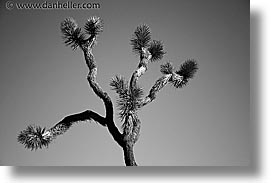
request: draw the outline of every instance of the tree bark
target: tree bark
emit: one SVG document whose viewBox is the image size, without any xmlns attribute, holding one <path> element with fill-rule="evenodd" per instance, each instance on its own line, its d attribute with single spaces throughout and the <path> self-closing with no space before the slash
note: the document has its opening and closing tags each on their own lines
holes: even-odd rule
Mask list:
<svg viewBox="0 0 275 183">
<path fill-rule="evenodd" d="M 129 143 L 126 143 L 124 147 L 123 148 L 124 154 L 124 158 L 126 166 L 138 166 L 136 162 L 135 161 L 133 148 L 133 144 Z"/>
<path fill-rule="evenodd" d="M 97 82 L 96 80 L 97 72 L 97 68 L 95 58 L 92 52 L 92 50 L 95 40 L 96 42 L 95 38 L 90 38 L 83 46 L 82 44 L 82 49 L 84 53 L 84 57 L 89 71 L 87 78 L 88 81 L 90 86 L 95 94 L 102 100 L 105 106 L 106 116 L 105 114 L 106 125 L 110 133 L 115 141 L 121 146 L 123 145 L 123 139 L 122 135 L 116 126 L 113 119 L 113 106 L 112 101 L 108 94 L 104 91 L 103 90 Z"/>
<path fill-rule="evenodd" d="M 138 140 L 140 133 L 141 123 L 139 119 L 138 118 L 136 111 L 132 111 L 131 115 L 126 117 L 125 122 L 126 123 L 128 123 L 128 127 L 124 129 L 123 136 L 123 140 L 124 144 L 122 146 L 124 153 L 124 158 L 126 166 L 138 166 L 135 160 L 134 155 L 134 151 L 133 149 L 134 145 Z M 146 48 L 142 48 L 142 52 L 140 54 L 140 61 L 137 68 L 133 73 L 130 79 L 130 84 L 128 89 L 133 90 L 137 84 L 139 78 L 143 75 L 144 75 L 148 68 L 148 64 L 150 60 L 152 57 L 151 53 Z"/>
</svg>

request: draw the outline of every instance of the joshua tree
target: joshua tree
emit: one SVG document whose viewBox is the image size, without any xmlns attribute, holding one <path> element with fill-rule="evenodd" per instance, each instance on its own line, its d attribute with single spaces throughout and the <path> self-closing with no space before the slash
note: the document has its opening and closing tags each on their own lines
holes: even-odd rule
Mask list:
<svg viewBox="0 0 275 183">
<path fill-rule="evenodd" d="M 134 53 L 139 56 L 139 61 L 138 66 L 131 76 L 129 82 L 124 77 L 116 76 L 111 80 L 110 85 L 112 89 L 118 94 L 117 105 L 119 112 L 119 116 L 122 123 L 122 133 L 116 126 L 114 122 L 114 112 L 112 100 L 109 96 L 100 86 L 96 81 L 97 69 L 95 58 L 92 52 L 99 35 L 103 30 L 103 24 L 99 17 L 94 16 L 88 19 L 84 27 L 85 31 L 84 33 L 72 18 L 65 19 L 61 24 L 61 30 L 65 44 L 74 50 L 79 48 L 83 51 L 85 60 L 89 70 L 87 79 L 92 90 L 104 103 L 106 112 L 105 116 L 102 116 L 93 111 L 89 110 L 80 113 L 67 116 L 55 125 L 47 130 L 38 126 L 30 125 L 18 135 L 18 142 L 24 144 L 26 148 L 33 150 L 44 147 L 48 147 L 49 143 L 59 135 L 63 134 L 74 124 L 78 122 L 86 122 L 92 120 L 107 128 L 113 138 L 124 151 L 124 158 L 126 166 L 137 166 L 134 156 L 133 148 L 138 139 L 140 134 L 141 122 L 138 117 L 138 110 L 150 103 L 156 98 L 158 92 L 165 86 L 170 83 L 177 88 L 181 88 L 187 84 L 189 79 L 193 77 L 197 69 L 197 63 L 192 59 L 185 61 L 176 71 L 170 62 L 163 64 L 160 70 L 163 75 L 157 80 L 150 90 L 147 96 L 143 95 L 143 89 L 137 84 L 140 77 L 147 71 L 149 63 L 161 60 L 165 53 L 161 41 L 151 40 L 150 28 L 146 25 L 142 25 L 137 27 L 130 41 Z"/>
</svg>

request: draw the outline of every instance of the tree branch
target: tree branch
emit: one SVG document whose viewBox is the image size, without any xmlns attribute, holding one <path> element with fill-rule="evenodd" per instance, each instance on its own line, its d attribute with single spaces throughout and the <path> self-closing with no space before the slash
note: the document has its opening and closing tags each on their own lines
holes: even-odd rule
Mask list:
<svg viewBox="0 0 275 183">
<path fill-rule="evenodd" d="M 151 53 L 146 48 L 142 48 L 142 51 L 140 55 L 140 60 L 139 64 L 137 68 L 133 73 L 130 80 L 130 90 L 132 90 L 135 86 L 136 85 L 139 78 L 146 72 L 148 68 L 148 64 L 150 60 L 152 57 Z"/>
<path fill-rule="evenodd" d="M 96 80 L 97 72 L 96 62 L 94 56 L 92 52 L 92 49 L 95 43 L 96 39 L 96 37 L 91 38 L 90 37 L 82 47 L 81 47 L 84 53 L 84 57 L 89 70 L 89 72 L 87 78 L 88 81 L 90 86 L 94 92 L 99 98 L 103 100 L 105 106 L 106 114 L 105 118 L 108 129 L 115 141 L 120 145 L 122 145 L 122 134 L 120 133 L 113 120 L 113 105 L 111 99 L 107 93 L 103 91 L 103 90 L 97 82 Z"/>
<path fill-rule="evenodd" d="M 155 99 L 157 94 L 163 87 L 167 85 L 167 83 L 171 80 L 172 76 L 172 74 L 167 74 L 163 76 L 157 80 L 150 90 L 149 94 L 141 101 L 140 106 L 142 107 L 150 103 Z"/>
<path fill-rule="evenodd" d="M 104 118 L 98 114 L 90 110 L 86 110 L 86 111 L 76 114 L 70 115 L 64 118 L 54 126 L 51 128 L 47 130 L 40 128 L 42 127 L 33 126 L 29 126 L 18 135 L 18 142 L 24 144 L 26 148 L 28 148 L 32 150 L 36 149 L 41 148 L 44 146 L 47 147 L 49 143 L 59 135 L 63 134 L 64 133 L 74 124 L 78 122 L 81 122 L 93 120 L 97 122 L 103 126 L 106 126 L 106 122 L 105 118 Z"/>
<path fill-rule="evenodd" d="M 131 143 L 136 143 L 138 139 L 141 126 L 140 120 L 138 118 L 136 111 L 131 111 L 130 115 L 125 118 L 123 136 L 124 140 L 129 141 L 131 141 Z M 147 71 L 148 65 L 149 62 L 152 57 L 151 53 L 149 52 L 147 48 L 142 47 L 142 51 L 140 53 L 140 61 L 137 68 L 133 73 L 130 80 L 129 89 L 131 93 L 133 93 L 137 85 L 137 82 L 140 77 Z"/>
</svg>

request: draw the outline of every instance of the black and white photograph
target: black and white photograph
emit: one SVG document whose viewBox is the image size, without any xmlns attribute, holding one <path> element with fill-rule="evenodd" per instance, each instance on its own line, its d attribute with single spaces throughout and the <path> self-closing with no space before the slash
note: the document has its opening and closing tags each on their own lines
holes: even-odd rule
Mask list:
<svg viewBox="0 0 275 183">
<path fill-rule="evenodd" d="M 0 20 L 1 34 L 0 74 L 1 86 L 0 117 L 0 164 L 4 166 L 247 166 L 251 164 L 252 145 L 250 117 L 250 2 L 246 0 L 177 0 L 170 1 L 158 0 L 76 1 L 44 1 L 6 0 L 1 2 Z"/>
</svg>

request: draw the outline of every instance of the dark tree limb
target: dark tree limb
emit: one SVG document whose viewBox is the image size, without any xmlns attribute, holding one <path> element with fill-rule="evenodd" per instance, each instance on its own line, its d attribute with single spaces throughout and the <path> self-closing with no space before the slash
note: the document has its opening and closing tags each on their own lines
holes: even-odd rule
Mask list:
<svg viewBox="0 0 275 183">
<path fill-rule="evenodd" d="M 106 122 L 105 118 L 98 114 L 90 110 L 86 110 L 86 111 L 68 116 L 64 118 L 54 126 L 51 128 L 47 130 L 40 128 L 42 127 L 34 126 L 29 126 L 18 135 L 18 141 L 23 144 L 24 144 L 26 148 L 28 148 L 32 150 L 36 149 L 41 148 L 45 145 L 47 147 L 49 143 L 59 135 L 60 135 L 64 133 L 74 124 L 78 122 L 82 122 L 89 121 L 93 120 L 97 122 L 102 126 L 106 126 Z"/>
<path fill-rule="evenodd" d="M 26 147 L 32 149 L 42 148 L 43 146 L 47 146 L 55 137 L 62 134 L 68 130 L 70 126 L 76 122 L 85 121 L 93 119 L 94 120 L 103 126 L 106 126 L 114 139 L 122 148 L 123 144 L 122 135 L 119 131 L 114 122 L 113 117 L 113 105 L 111 99 L 108 94 L 104 92 L 96 80 L 97 72 L 96 62 L 92 53 L 92 49 L 95 45 L 97 36 L 98 33 L 102 31 L 102 26 L 99 17 L 93 17 L 89 19 L 85 29 L 87 33 L 91 33 L 88 39 L 84 39 L 83 33 L 81 33 L 81 29 L 77 27 L 76 22 L 72 19 L 65 19 L 61 24 L 61 30 L 64 35 L 66 45 L 70 45 L 74 49 L 80 47 L 83 51 L 85 60 L 88 67 L 89 71 L 87 78 L 89 84 L 93 91 L 99 98 L 103 100 L 105 106 L 106 112 L 105 118 L 92 111 L 88 110 L 78 114 L 71 115 L 66 117 L 58 123 L 53 127 L 48 130 L 42 129 L 41 127 L 31 126 L 27 127 L 27 129 L 22 131 L 21 132 L 18 137 L 18 142 L 25 144 Z"/>
<path fill-rule="evenodd" d="M 46 131 L 44 135 L 46 139 L 47 137 L 50 138 L 54 139 L 57 136 L 62 134 L 68 130 L 74 123 L 88 121 L 93 120 L 97 122 L 103 126 L 106 126 L 106 122 L 105 118 L 104 118 L 98 114 L 90 110 L 86 110 L 86 111 L 76 114 L 71 115 L 66 117 L 55 125 L 55 126 Z"/>
<path fill-rule="evenodd" d="M 85 110 L 84 112 L 79 113 L 67 116 L 62 120 L 53 127 L 54 129 L 55 127 L 55 126 L 62 125 L 62 124 L 68 126 L 69 126 L 75 122 L 81 121 L 92 120 L 96 121 L 97 122 L 103 126 L 106 126 L 106 122 L 105 118 L 93 111 L 89 110 Z"/>
<path fill-rule="evenodd" d="M 105 106 L 106 114 L 105 118 L 107 127 L 110 133 L 116 142 L 121 146 L 123 145 L 122 135 L 116 126 L 113 119 L 113 104 L 111 99 L 107 93 L 103 91 L 103 90 L 97 82 L 96 79 L 97 73 L 97 69 L 96 62 L 94 56 L 92 52 L 92 49 L 94 45 L 96 40 L 95 37 L 93 38 L 89 38 L 84 45 L 81 46 L 83 53 L 84 51 L 84 56 L 89 72 L 87 78 L 88 81 L 90 86 L 96 95 L 103 101 Z"/>
</svg>

